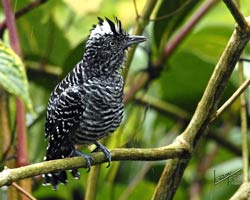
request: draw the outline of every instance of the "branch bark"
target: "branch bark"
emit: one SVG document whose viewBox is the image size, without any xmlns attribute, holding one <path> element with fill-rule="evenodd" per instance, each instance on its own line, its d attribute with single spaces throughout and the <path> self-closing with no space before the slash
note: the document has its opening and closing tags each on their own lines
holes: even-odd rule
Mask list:
<svg viewBox="0 0 250 200">
<path fill-rule="evenodd" d="M 246 97 L 245 93 L 242 93 L 240 96 L 240 107 L 241 125 L 242 143 L 242 148 L 243 174 L 243 182 L 248 182 L 249 180 L 249 171 L 248 173 L 249 166 L 248 145 L 247 134 L 248 130 L 247 119 L 247 110 Z M 239 61 L 238 66 L 239 82 L 241 85 L 244 81 L 244 74 L 243 63 Z"/>
<path fill-rule="evenodd" d="M 12 169 L 5 168 L 0 174 L 0 187 L 5 185 L 9 185 L 15 181 L 35 176 L 42 174 L 53 172 L 61 170 L 65 170 L 82 167 L 86 168 L 86 160 L 82 157 L 76 157 L 72 158 L 67 158 L 38 163 L 30 165 Z M 139 160 L 143 161 L 156 160 L 163 160 L 171 158 L 182 157 L 189 157 L 189 150 L 186 145 L 180 144 L 173 144 L 157 148 L 149 148 L 145 149 L 137 148 L 120 148 L 111 150 L 112 161 L 131 160 Z M 90 165 L 95 165 L 100 164 L 106 162 L 106 160 L 102 152 L 97 153 L 92 153 L 93 161 Z"/>
<path fill-rule="evenodd" d="M 229 199 L 231 200 L 245 200 L 250 198 L 250 183 L 243 183 L 239 188 L 235 194 Z"/>
<path fill-rule="evenodd" d="M 243 50 L 250 38 L 250 33 L 249 28 L 243 29 L 236 26 L 235 30 L 228 43 L 214 70 L 214 71 L 208 83 L 202 98 L 199 103 L 193 116 L 188 126 L 185 130 L 179 137 L 192 148 L 195 149 L 197 145 L 201 138 L 205 135 L 209 125 L 211 119 L 215 113 L 218 104 L 221 97 L 226 84 Z M 154 194 L 153 199 L 173 199 L 173 198 L 182 178 L 184 171 L 188 164 L 190 159 L 175 158 L 168 161 L 162 174 L 157 186 Z M 250 21 L 248 21 L 248 27 L 249 27 Z"/>
<path fill-rule="evenodd" d="M 236 1 L 230 0 L 223 0 L 226 5 L 234 18 L 240 28 L 244 30 L 245 29 L 249 29 L 249 27 L 248 23 L 245 19 L 243 15 L 240 11 L 236 3 L 234 2 Z"/>
<path fill-rule="evenodd" d="M 235 102 L 235 100 L 239 98 L 242 93 L 247 89 L 250 83 L 250 79 L 247 79 L 233 94 L 220 108 L 216 111 L 216 113 L 210 121 L 211 122 L 212 122 L 220 116 L 231 104 Z"/>
</svg>

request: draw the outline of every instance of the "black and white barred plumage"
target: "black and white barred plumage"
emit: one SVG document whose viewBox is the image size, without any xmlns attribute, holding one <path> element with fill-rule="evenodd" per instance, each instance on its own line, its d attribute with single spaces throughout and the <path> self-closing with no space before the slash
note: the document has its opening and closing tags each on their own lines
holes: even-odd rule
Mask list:
<svg viewBox="0 0 250 200">
<path fill-rule="evenodd" d="M 123 113 L 123 79 L 121 75 L 121 68 L 124 63 L 126 56 L 126 51 L 130 45 L 139 43 L 145 41 L 146 38 L 142 36 L 131 36 L 124 31 L 121 26 L 121 23 L 117 18 L 115 23 L 107 18 L 104 20 L 98 17 L 99 23 L 93 26 L 86 44 L 85 52 L 82 59 L 73 69 L 56 87 L 52 93 L 48 104 L 45 127 L 45 136 L 48 140 L 48 145 L 45 160 L 51 160 L 76 156 L 84 156 L 89 167 L 92 159 L 90 155 L 83 154 L 75 149 L 75 144 L 95 144 L 98 150 L 102 151 L 109 162 L 111 161 L 111 157 L 109 151 L 97 141 L 108 134 L 113 132 L 121 124 Z M 57 172 L 43 175 L 45 179 L 45 184 L 51 184 L 55 190 L 59 183 L 66 183 L 67 179 L 65 170 Z M 71 173 L 76 179 L 80 176 L 75 168 Z"/>
</svg>

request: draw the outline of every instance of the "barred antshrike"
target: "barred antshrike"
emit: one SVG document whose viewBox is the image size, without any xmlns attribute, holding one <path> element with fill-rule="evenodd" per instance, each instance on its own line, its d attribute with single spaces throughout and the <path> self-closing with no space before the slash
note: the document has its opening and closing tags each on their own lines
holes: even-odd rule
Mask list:
<svg viewBox="0 0 250 200">
<path fill-rule="evenodd" d="M 46 152 L 45 161 L 63 158 L 78 156 L 83 156 L 86 160 L 88 168 L 90 168 L 92 159 L 91 155 L 83 154 L 75 149 L 75 145 L 80 144 L 96 144 L 96 151 L 102 151 L 110 164 L 111 156 L 109 150 L 97 141 L 107 135 L 113 132 L 120 125 L 123 115 L 123 87 L 124 85 L 121 70 L 126 57 L 126 51 L 130 45 L 140 43 L 147 39 L 142 36 L 131 36 L 122 29 L 120 20 L 115 19 L 115 23 L 108 19 L 98 18 L 99 22 L 91 29 L 89 37 L 86 43 L 85 52 L 82 59 L 73 69 L 56 87 L 52 93 L 48 104 L 45 127 L 45 136 L 48 141 L 47 154 Z M 55 190 L 58 184 L 67 182 L 67 176 L 65 171 L 60 171 L 43 175 L 46 184 L 51 184 Z M 78 170 L 74 169 L 70 171 L 75 178 L 79 178 Z"/>
</svg>

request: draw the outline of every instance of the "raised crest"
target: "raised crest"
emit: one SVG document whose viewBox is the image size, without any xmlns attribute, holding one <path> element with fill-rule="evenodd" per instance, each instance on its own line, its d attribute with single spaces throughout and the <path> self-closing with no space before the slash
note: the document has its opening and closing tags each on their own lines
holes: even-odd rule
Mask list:
<svg viewBox="0 0 250 200">
<path fill-rule="evenodd" d="M 93 25 L 93 27 L 90 33 L 90 38 L 94 37 L 97 38 L 103 35 L 108 34 L 115 35 L 124 34 L 124 30 L 123 32 L 121 22 L 118 18 L 115 18 L 115 22 L 114 22 L 107 18 L 103 19 L 99 17 L 98 16 L 99 23 L 95 25 Z"/>
</svg>

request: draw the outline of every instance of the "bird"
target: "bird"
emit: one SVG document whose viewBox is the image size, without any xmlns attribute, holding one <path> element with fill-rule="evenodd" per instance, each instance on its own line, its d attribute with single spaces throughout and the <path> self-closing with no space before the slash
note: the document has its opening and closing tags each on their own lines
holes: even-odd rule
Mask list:
<svg viewBox="0 0 250 200">
<path fill-rule="evenodd" d="M 98 140 L 114 132 L 119 126 L 123 117 L 124 107 L 123 98 L 124 82 L 121 71 L 126 61 L 127 50 L 133 45 L 146 41 L 146 37 L 137 35 L 129 35 L 122 27 L 121 21 L 116 16 L 113 21 L 106 17 L 104 18 L 98 17 L 98 22 L 92 27 L 85 45 L 85 50 L 82 58 L 66 76 L 62 81 L 57 84 L 50 97 L 47 108 L 45 123 L 45 137 L 48 143 L 44 160 L 46 161 L 70 157 L 81 156 L 85 158 L 86 164 L 89 169 L 93 160 L 91 154 L 85 154 L 76 149 L 76 145 L 86 145 L 95 144 L 96 148 L 93 152 L 101 151 L 110 165 L 111 159 L 111 155 L 109 150 L 103 145 Z M 58 171 L 50 173 L 43 174 L 44 181 L 44 185 L 51 185 L 55 191 L 60 183 L 65 184 L 68 182 L 66 171 Z M 79 179 L 80 175 L 77 169 L 72 169 L 71 172 L 74 178 Z"/>
</svg>

